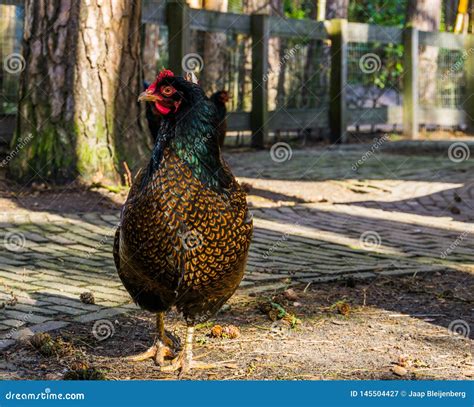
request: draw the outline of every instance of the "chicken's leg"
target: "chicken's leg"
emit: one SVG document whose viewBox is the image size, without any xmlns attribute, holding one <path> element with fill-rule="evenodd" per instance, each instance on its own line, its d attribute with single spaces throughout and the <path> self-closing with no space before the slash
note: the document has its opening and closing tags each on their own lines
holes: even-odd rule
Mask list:
<svg viewBox="0 0 474 407">
<path fill-rule="evenodd" d="M 156 326 L 157 330 L 157 334 L 155 342 L 149 349 L 144 352 L 137 355 L 126 358 L 127 360 L 137 362 L 153 358 L 156 364 L 163 367 L 165 358 L 171 358 L 175 356 L 175 352 L 179 347 L 179 341 L 170 334 L 165 331 L 164 326 L 164 313 L 157 313 Z"/>
<path fill-rule="evenodd" d="M 183 349 L 177 357 L 168 365 L 160 368 L 162 372 L 173 372 L 179 370 L 180 372 L 180 377 L 191 369 L 211 369 L 216 367 L 215 365 L 193 360 L 193 346 L 194 326 L 188 326 L 187 328 L 186 339 L 185 344 Z"/>
</svg>

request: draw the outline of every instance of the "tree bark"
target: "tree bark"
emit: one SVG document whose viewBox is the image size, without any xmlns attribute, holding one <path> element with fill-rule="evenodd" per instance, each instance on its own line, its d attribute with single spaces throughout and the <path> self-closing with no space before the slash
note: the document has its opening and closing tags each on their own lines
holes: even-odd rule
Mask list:
<svg viewBox="0 0 474 407">
<path fill-rule="evenodd" d="M 302 94 L 304 107 L 314 107 L 315 102 L 314 99 L 314 89 L 318 79 L 317 75 L 318 71 L 317 72 L 318 67 L 316 64 L 315 60 L 320 42 L 316 40 L 310 40 L 308 44 L 307 54 L 304 68 Z M 319 8 L 322 4 L 316 4 L 316 0 L 311 3 L 310 18 L 315 20 L 317 17 Z"/>
<path fill-rule="evenodd" d="M 269 48 L 268 59 L 269 71 L 267 75 L 268 85 L 268 109 L 273 110 L 284 103 L 285 95 L 284 83 L 285 71 L 285 62 L 284 55 L 286 51 L 286 41 L 279 37 L 271 37 L 269 40 Z M 269 4 L 270 8 L 269 13 L 271 15 L 283 17 L 283 0 L 270 0 Z"/>
<path fill-rule="evenodd" d="M 144 31 L 143 61 L 144 79 L 151 83 L 155 80 L 157 73 L 157 63 L 160 59 L 160 53 L 159 49 L 160 41 L 160 26 L 155 24 L 145 24 Z"/>
<path fill-rule="evenodd" d="M 251 109 L 252 99 L 252 83 L 251 78 L 252 66 L 251 53 L 252 45 L 250 36 L 241 36 L 240 56 L 241 64 L 239 68 L 239 93 L 237 103 L 237 110 L 249 111 Z M 261 13 L 268 13 L 268 8 L 269 4 L 267 0 L 242 0 L 242 9 L 244 14 Z"/>
<path fill-rule="evenodd" d="M 457 12 L 457 7 L 458 1 L 456 0 L 446 0 L 443 2 L 444 10 L 444 14 L 445 30 L 449 32 L 452 32 L 454 28 Z"/>
<path fill-rule="evenodd" d="M 438 58 L 439 48 L 430 46 L 421 46 L 419 53 L 419 71 L 423 73 L 419 86 L 420 103 L 426 106 L 435 105 L 437 93 L 436 91 Z M 427 31 L 439 31 L 441 16 L 441 0 L 409 0 L 407 11 L 407 24 L 420 30 Z"/>
<path fill-rule="evenodd" d="M 142 164 L 150 148 L 148 130 L 144 121 L 144 108 L 137 103 L 137 96 L 142 88 L 142 74 L 140 50 L 140 34 L 141 2 L 136 0 L 115 0 L 111 3 L 97 0 L 25 0 L 24 53 L 26 67 L 20 79 L 20 100 L 18 108 L 18 122 L 13 144 L 20 146 L 25 139 L 31 139 L 19 152 L 10 168 L 11 174 L 17 179 L 24 182 L 38 180 L 56 183 L 63 183 L 78 179 L 85 182 L 119 182 L 124 160 L 132 170 Z"/>
<path fill-rule="evenodd" d="M 348 18 L 348 10 L 349 0 L 327 0 L 326 7 L 326 19 L 333 19 L 337 18 L 346 19 Z"/>
<path fill-rule="evenodd" d="M 330 83 L 330 76 L 327 70 L 331 65 L 330 45 L 328 41 L 324 41 L 320 44 L 321 50 L 316 49 L 319 44 L 313 42 L 313 47 L 308 50 L 307 64 L 305 70 L 305 75 L 309 75 L 305 79 L 306 86 L 313 86 L 317 83 L 312 84 L 309 78 L 314 77 L 314 54 L 320 53 L 320 57 L 318 77 L 313 79 L 319 82 L 321 89 L 329 89 Z M 325 16 L 326 20 L 337 19 L 348 19 L 348 12 L 349 0 L 328 0 L 325 2 L 323 1 L 318 1 L 318 7 L 322 7 L 326 3 Z M 316 97 L 312 96 L 308 96 L 305 94 L 304 102 L 305 106 L 309 106 L 313 107 L 322 102 Z M 316 11 L 318 15 L 323 15 L 322 11 L 313 10 L 313 14 Z M 313 89 L 312 93 L 315 93 Z"/>
<path fill-rule="evenodd" d="M 224 88 L 225 84 L 224 62 L 226 59 L 226 51 L 227 39 L 225 33 L 209 33 L 205 32 L 204 37 L 203 58 L 204 64 L 200 79 L 203 89 L 210 94 L 215 92 Z M 203 0 L 203 9 L 223 12 L 227 12 L 228 4 L 228 0 Z"/>
<path fill-rule="evenodd" d="M 3 97 L 3 106 L 0 113 L 11 113 L 16 87 L 18 80 L 18 74 L 21 69 L 21 62 L 15 54 L 16 37 L 15 32 L 17 27 L 16 26 L 18 22 L 16 16 L 16 6 L 8 6 L 0 4 L 0 33 L 0 38 L 2 42 L 0 45 L 0 63 L 2 63 L 0 70 L 0 93 Z"/>
</svg>

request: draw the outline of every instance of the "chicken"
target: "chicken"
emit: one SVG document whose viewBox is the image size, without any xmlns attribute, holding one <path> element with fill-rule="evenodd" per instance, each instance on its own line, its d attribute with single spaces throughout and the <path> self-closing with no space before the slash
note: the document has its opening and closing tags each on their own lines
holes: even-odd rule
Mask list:
<svg viewBox="0 0 474 407">
<path fill-rule="evenodd" d="M 182 375 L 191 368 L 211 367 L 193 360 L 192 351 L 194 325 L 205 321 L 215 314 L 236 290 L 243 276 L 253 229 L 252 219 L 246 203 L 246 196 L 222 158 L 217 140 L 219 119 L 216 109 L 198 85 L 174 74 L 168 70 L 163 70 L 145 92 L 140 95 L 139 100 L 151 103 L 161 116 L 160 127 L 148 166 L 137 175 L 122 210 L 120 225 L 116 232 L 114 244 L 114 260 L 121 280 L 135 302 L 144 309 L 157 314 L 157 333 L 154 345 L 144 353 L 130 358 L 136 361 L 153 358 L 163 371 L 180 370 Z M 164 315 L 173 305 L 182 313 L 187 325 L 186 341 L 181 352 L 176 356 L 177 340 L 164 329 Z M 165 359 L 177 356 L 170 362 Z"/>
<path fill-rule="evenodd" d="M 227 113 L 226 104 L 230 98 L 228 92 L 225 90 L 215 92 L 210 99 L 215 105 L 217 110 L 219 123 L 218 126 L 218 142 L 221 149 L 223 148 L 227 129 L 227 118 L 226 120 Z"/>
</svg>

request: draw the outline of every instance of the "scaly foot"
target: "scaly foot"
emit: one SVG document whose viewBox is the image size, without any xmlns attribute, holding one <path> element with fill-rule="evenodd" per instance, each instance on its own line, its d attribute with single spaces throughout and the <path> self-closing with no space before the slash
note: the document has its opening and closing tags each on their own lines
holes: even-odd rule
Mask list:
<svg viewBox="0 0 474 407">
<path fill-rule="evenodd" d="M 144 352 L 134 356 L 127 357 L 126 360 L 130 361 L 135 362 L 143 361 L 152 358 L 158 366 L 164 366 L 165 362 L 165 359 L 170 359 L 176 357 L 176 351 L 180 348 L 179 340 L 167 331 L 162 340 L 158 339 L 156 340 L 154 345 Z"/>
<path fill-rule="evenodd" d="M 184 350 L 179 353 L 179 355 L 171 361 L 171 363 L 165 366 L 162 366 L 160 370 L 163 372 L 174 372 L 179 371 L 179 378 L 188 373 L 192 369 L 212 369 L 217 367 L 216 365 L 199 361 L 193 359 L 191 355 Z"/>
</svg>

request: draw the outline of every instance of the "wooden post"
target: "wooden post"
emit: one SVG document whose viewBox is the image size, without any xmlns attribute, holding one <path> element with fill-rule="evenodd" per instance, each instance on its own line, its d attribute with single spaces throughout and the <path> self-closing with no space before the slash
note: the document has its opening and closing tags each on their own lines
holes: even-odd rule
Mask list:
<svg viewBox="0 0 474 407">
<path fill-rule="evenodd" d="M 268 77 L 268 55 L 269 33 L 269 24 L 267 15 L 255 14 L 251 16 L 252 55 L 252 105 L 251 120 L 252 138 L 251 145 L 255 148 L 263 148 L 268 135 Z"/>
<path fill-rule="evenodd" d="M 462 106 L 466 114 L 466 120 L 469 134 L 474 136 L 474 59 L 472 55 L 474 51 L 474 34 L 468 34 L 466 39 L 465 46 L 465 52 L 466 58 L 465 62 L 466 78 L 466 86 L 465 99 Z"/>
<path fill-rule="evenodd" d="M 331 141 L 334 143 L 345 143 L 347 140 L 347 113 L 346 96 L 347 76 L 348 72 L 347 65 L 348 58 L 347 51 L 347 44 L 348 24 L 346 19 L 334 19 L 329 22 L 328 29 L 331 42 L 330 54 L 331 58 L 330 95 L 329 117 L 331 133 Z"/>
<path fill-rule="evenodd" d="M 410 27 L 404 30 L 403 40 L 404 46 L 403 68 L 404 72 L 403 79 L 403 135 L 408 138 L 413 139 L 417 139 L 419 135 L 419 102 L 418 79 L 418 60 L 419 50 L 418 29 Z"/>
<path fill-rule="evenodd" d="M 167 5 L 168 46 L 169 56 L 168 68 L 177 75 L 181 75 L 183 73 L 182 62 L 183 58 L 188 52 L 188 48 L 190 35 L 189 31 L 189 8 L 184 0 L 176 0 L 174 1 L 170 1 Z"/>
</svg>

